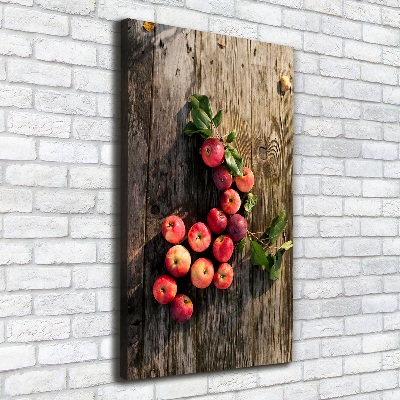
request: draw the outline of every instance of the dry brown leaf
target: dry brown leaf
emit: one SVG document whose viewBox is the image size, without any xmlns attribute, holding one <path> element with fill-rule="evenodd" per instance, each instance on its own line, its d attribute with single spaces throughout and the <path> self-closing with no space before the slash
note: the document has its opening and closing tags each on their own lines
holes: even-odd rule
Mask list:
<svg viewBox="0 0 400 400">
<path fill-rule="evenodd" d="M 288 92 L 286 91 L 291 91 L 292 85 L 290 79 L 290 77 L 283 75 L 280 79 L 280 83 L 281 91 L 284 93 Z"/>
<path fill-rule="evenodd" d="M 151 22 L 145 21 L 143 24 L 143 28 L 148 32 L 153 31 L 156 25 L 156 24 Z"/>
<path fill-rule="evenodd" d="M 220 41 L 217 41 L 218 46 L 222 49 L 226 48 L 225 47 L 225 44 Z"/>
</svg>

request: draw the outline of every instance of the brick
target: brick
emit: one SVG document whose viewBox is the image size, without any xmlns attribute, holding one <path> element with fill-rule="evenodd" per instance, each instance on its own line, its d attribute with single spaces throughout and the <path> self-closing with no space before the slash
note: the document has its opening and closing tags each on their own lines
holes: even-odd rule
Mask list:
<svg viewBox="0 0 400 400">
<path fill-rule="evenodd" d="M 75 338 L 89 337 L 90 338 L 98 336 L 104 336 L 109 335 L 115 333 L 116 326 L 114 320 L 114 316 L 109 313 L 97 313 L 99 314 L 88 316 L 77 316 L 73 319 L 72 324 L 72 331 Z"/>
<path fill-rule="evenodd" d="M 400 238 L 391 238 L 387 239 L 383 239 L 383 254 L 386 255 L 400 255 Z"/>
<path fill-rule="evenodd" d="M 304 298 L 312 299 L 314 300 L 320 298 L 330 298 L 339 296 L 342 292 L 342 285 L 340 280 L 331 280 L 327 281 L 313 281 L 305 282 L 303 290 L 304 294 Z"/>
<path fill-rule="evenodd" d="M 382 281 L 380 277 L 368 276 L 370 277 L 359 277 L 356 279 L 346 279 L 344 282 L 344 292 L 346 296 L 356 296 L 374 294 L 382 292 Z"/>
<path fill-rule="evenodd" d="M 96 114 L 96 98 L 90 95 L 78 95 L 74 93 L 64 93 L 52 91 L 48 91 L 40 90 L 35 94 L 36 110 L 54 113 L 93 116 Z"/>
<path fill-rule="evenodd" d="M 46 61 L 52 61 L 76 65 L 96 66 L 96 48 L 92 45 L 73 41 L 43 38 L 37 40 L 35 44 L 35 52 L 36 58 Z"/>
<path fill-rule="evenodd" d="M 280 7 L 272 6 L 267 4 L 261 3 L 256 3 L 244 0 L 241 0 L 236 3 L 236 17 L 248 21 L 255 22 L 268 25 L 277 26 L 281 26 L 282 22 L 282 12 Z"/>
<path fill-rule="evenodd" d="M 386 333 L 381 334 L 365 335 L 363 338 L 363 343 L 362 348 L 364 353 L 375 353 L 383 351 L 396 350 L 398 347 L 398 342 L 399 338 L 397 334 Z"/>
<path fill-rule="evenodd" d="M 98 116 L 102 117 L 113 118 L 120 118 L 120 96 L 104 95 L 97 95 L 97 112 Z"/>
<path fill-rule="evenodd" d="M 352 179 L 339 177 L 340 178 L 334 177 L 322 177 L 322 189 L 321 191 L 323 195 L 334 196 L 360 196 L 362 191 L 361 186 L 361 181 L 356 179 Z"/>
<path fill-rule="evenodd" d="M 363 40 L 367 42 L 385 45 L 386 46 L 398 46 L 400 39 L 398 33 L 395 29 L 390 29 L 379 26 L 373 25 L 365 25 L 364 23 L 363 30 Z"/>
<path fill-rule="evenodd" d="M 56 289 L 69 287 L 71 283 L 71 271 L 66 268 L 40 268 L 36 267 L 13 267 L 7 271 L 7 291 L 24 290 L 49 289 Z"/>
<path fill-rule="evenodd" d="M 75 341 L 73 342 L 66 342 L 54 344 L 42 344 L 39 346 L 38 361 L 41 365 L 56 365 L 77 362 L 82 362 L 96 359 L 98 355 L 97 346 L 95 342 L 83 341 Z"/>
<path fill-rule="evenodd" d="M 116 175 L 115 169 L 108 167 L 71 167 L 70 172 L 70 186 L 73 188 L 98 189 L 107 189 L 114 188 L 118 186 L 118 177 L 114 175 Z"/>
<path fill-rule="evenodd" d="M 319 193 L 319 188 L 320 184 L 319 179 L 318 177 L 311 177 L 299 176 L 295 178 L 294 183 L 294 193 L 298 195 L 302 195 L 306 194 L 313 195 L 318 195 Z"/>
<path fill-rule="evenodd" d="M 354 79 L 360 79 L 360 64 L 352 60 L 341 59 L 330 57 L 320 57 L 320 71 L 321 75 L 341 78 Z"/>
<path fill-rule="evenodd" d="M 135 18 L 139 20 L 148 21 L 155 21 L 155 10 L 153 5 L 149 5 L 141 3 L 139 4 L 132 3 L 132 0 L 108 0 L 106 1 L 102 1 L 98 6 L 98 17 L 103 19 L 110 20 L 119 20 L 127 18 Z"/>
<path fill-rule="evenodd" d="M 387 293 L 396 293 L 400 284 L 400 275 L 397 275 L 393 276 L 388 276 L 384 277 L 384 292 Z"/>
<path fill-rule="evenodd" d="M 294 109 L 296 114 L 300 114 L 312 116 L 319 116 L 321 107 L 321 100 L 316 96 L 312 96 L 298 93 L 294 100 Z"/>
<path fill-rule="evenodd" d="M 3 84 L 0 94 L 0 106 L 3 107 L 31 108 L 33 104 L 33 94 L 32 89 L 28 88 L 19 87 L 13 86 L 4 86 Z"/>
<path fill-rule="evenodd" d="M 16 35 L 6 32 L 0 32 L 0 54 L 5 55 L 15 55 L 21 57 L 29 57 L 32 53 L 32 39 L 24 36 Z"/>
<path fill-rule="evenodd" d="M 207 13 L 221 15 L 231 17 L 234 15 L 235 7 L 234 0 L 210 0 L 206 2 L 199 0 L 186 0 L 186 7 L 188 8 Z"/>
<path fill-rule="evenodd" d="M 16 373 L 7 377 L 4 383 L 4 387 L 5 393 L 12 396 L 61 390 L 66 388 L 66 369 L 61 369 L 59 370 L 35 370 L 22 373 Z"/>
<path fill-rule="evenodd" d="M 383 102 L 386 103 L 400 105 L 400 91 L 398 87 L 383 87 Z"/>
<path fill-rule="evenodd" d="M 95 400 L 96 395 L 95 390 L 75 390 L 69 389 L 65 392 L 66 391 L 58 391 L 56 397 L 54 397 L 54 393 L 52 394 L 46 395 L 48 394 L 43 394 L 38 397 L 35 398 L 38 400 L 69 400 L 72 398 L 75 400 Z"/>
<path fill-rule="evenodd" d="M 44 294 L 36 296 L 34 301 L 35 315 L 55 315 L 70 314 L 89 313 L 95 311 L 95 297 L 94 293 L 84 292 L 66 292 L 68 293 L 52 294 Z"/>
<path fill-rule="evenodd" d="M 361 353 L 362 344 L 361 337 L 343 337 L 339 338 L 331 338 L 321 340 L 321 355 L 324 357 L 347 356 L 348 355 Z"/>
<path fill-rule="evenodd" d="M 9 7 L 5 9 L 3 26 L 8 29 L 27 32 L 32 32 L 60 36 L 66 36 L 69 32 L 69 26 L 68 17 L 66 16 L 59 15 L 41 12 L 24 8 L 19 8 Z"/>
<path fill-rule="evenodd" d="M 98 151 L 95 145 L 83 143 L 70 143 L 51 141 L 41 141 L 40 145 L 39 156 L 41 160 L 47 161 L 71 163 L 98 163 Z"/>
<path fill-rule="evenodd" d="M 22 135 L 31 136 L 58 137 L 56 138 L 69 138 L 71 129 L 71 117 L 64 116 L 58 115 L 60 116 L 47 115 L 43 113 L 19 112 L 10 111 L 8 114 L 7 124 L 7 128 L 10 133 L 14 133 Z"/>
<path fill-rule="evenodd" d="M 33 0 L 0 0 L 0 2 L 5 3 L 14 4 L 18 4 L 28 6 L 32 6 L 33 4 Z"/>
<path fill-rule="evenodd" d="M 313 215 L 318 216 L 342 216 L 342 198 L 325 197 L 319 196 L 321 197 L 304 197 L 304 215 L 313 216 Z"/>
<path fill-rule="evenodd" d="M 298 279 L 318 279 L 320 276 L 320 260 L 309 260 L 297 259 L 293 266 L 294 268 L 294 276 Z"/>
<path fill-rule="evenodd" d="M 363 105 L 364 119 L 375 121 L 386 122 L 396 122 L 398 119 L 397 111 L 398 113 L 398 107 L 394 106 L 391 106 L 383 104 L 376 104 L 366 103 Z"/>
<path fill-rule="evenodd" d="M 156 15 L 156 23 L 167 24 L 173 19 L 176 21 L 179 21 L 179 25 L 184 28 L 194 29 L 201 30 L 208 30 L 208 16 L 198 12 L 181 8 L 181 9 L 176 8 L 158 7 Z"/>
<path fill-rule="evenodd" d="M 198 397 L 198 399 L 203 400 L 260 400 L 267 398 L 265 397 L 277 400 L 283 400 L 283 387 L 272 387 L 268 388 L 263 388 L 246 390 L 237 392 L 237 398 L 229 397 L 236 394 L 234 393 L 229 393 L 217 395 L 210 396 Z"/>
<path fill-rule="evenodd" d="M 384 25 L 388 25 L 396 28 L 400 28 L 400 10 L 396 9 L 382 8 L 382 22 Z M 397 4 L 397 8 L 399 7 L 399 4 Z"/>
<path fill-rule="evenodd" d="M 283 28 L 276 27 L 263 25 L 260 25 L 258 29 L 258 39 L 262 41 L 293 47 L 297 50 L 302 50 L 303 40 L 301 32 L 293 31 Z"/>
<path fill-rule="evenodd" d="M 295 52 L 294 57 L 295 62 L 294 63 L 294 68 L 295 72 L 300 72 L 313 74 L 317 74 L 319 71 L 319 57 L 315 55 L 302 52 Z M 301 32 L 297 34 L 299 34 L 301 38 L 301 48 L 302 46 L 302 36 Z M 282 29 L 286 32 L 290 32 L 286 29 Z"/>
<path fill-rule="evenodd" d="M 114 214 L 118 212 L 117 208 L 118 210 L 119 199 L 114 192 L 100 192 L 97 196 L 97 212 L 101 214 Z"/>
<path fill-rule="evenodd" d="M 383 63 L 386 64 L 396 66 L 400 66 L 400 49 L 394 48 L 383 48 L 382 57 Z"/>
<path fill-rule="evenodd" d="M 43 212 L 72 213 L 76 214 L 85 213 L 92 213 L 95 205 L 95 194 L 88 192 L 84 192 L 73 190 L 65 190 L 61 191 L 40 191 L 35 193 L 35 208 Z"/>
<path fill-rule="evenodd" d="M 33 366 L 36 364 L 35 351 L 35 347 L 30 345 L 21 345 L 19 346 L 9 346 L 0 348 L 0 371 L 4 372 L 5 371 L 15 370 L 19 369 Z"/>
<path fill-rule="evenodd" d="M 398 126 L 398 124 L 394 124 L 390 125 L 391 124 L 386 124 L 383 126 L 384 132 L 384 138 L 387 142 L 388 141 L 400 142 L 400 130 Z"/>
<path fill-rule="evenodd" d="M 102 240 L 98 245 L 98 262 L 105 263 L 114 263 L 118 262 L 119 258 L 119 254 L 118 249 L 116 247 L 114 242 L 108 242 L 104 240 Z"/>
<path fill-rule="evenodd" d="M 341 255 L 341 241 L 337 239 L 307 239 L 305 242 L 305 248 L 304 253 L 307 258 L 316 258 L 333 257 L 337 257 Z"/>
<path fill-rule="evenodd" d="M 34 61 L 9 60 L 8 65 L 8 78 L 10 82 L 20 82 L 40 85 L 70 87 L 72 82 L 71 77 L 71 72 L 69 68 L 61 66 L 51 65 Z"/>
<path fill-rule="evenodd" d="M 307 9 L 324 13 L 335 15 L 342 15 L 342 3 L 338 1 L 321 0 L 321 1 L 316 2 L 313 0 L 305 0 L 303 1 L 304 7 L 304 9 Z"/>
<path fill-rule="evenodd" d="M 31 295 L 14 295 L 4 294 L 0 296 L 0 317 L 19 316 L 29 315 L 32 310 L 32 302 Z"/>
<path fill-rule="evenodd" d="M 35 259 L 37 264 L 63 264 L 86 263 L 96 262 L 96 244 L 92 242 L 82 241 L 74 241 L 55 242 L 47 241 L 49 242 L 38 242 L 35 246 Z"/>
<path fill-rule="evenodd" d="M 398 151 L 398 145 L 393 143 L 373 142 L 374 143 L 368 142 L 363 142 L 362 146 L 363 156 L 365 158 L 370 158 L 380 160 L 394 160 L 398 158 L 399 149 Z"/>
<path fill-rule="evenodd" d="M 238 37 L 253 38 L 257 38 L 257 25 L 255 24 L 242 21 L 231 20 L 222 18 L 212 17 L 210 19 L 210 31 L 216 33 L 221 34 Z"/>
<path fill-rule="evenodd" d="M 335 336 L 341 336 L 344 332 L 344 325 L 343 320 L 337 318 L 333 319 L 324 318 L 312 321 L 307 321 L 303 322 L 302 331 L 302 339 Z"/>
<path fill-rule="evenodd" d="M 370 333 L 383 331 L 382 330 L 383 323 L 382 316 L 378 315 L 361 315 L 355 316 L 346 317 L 345 322 L 345 331 L 347 335 L 356 335 L 364 333 Z"/>
<path fill-rule="evenodd" d="M 395 181 L 383 180 L 364 180 L 363 185 L 363 193 L 364 197 L 398 197 L 400 194 L 400 189 L 399 182 Z"/>
<path fill-rule="evenodd" d="M 326 35 L 322 35 L 319 33 L 312 33 L 304 32 L 304 51 L 309 52 L 340 57 L 342 54 L 342 39 Z"/>
<path fill-rule="evenodd" d="M 322 156 L 328 156 L 340 158 L 344 158 L 361 157 L 361 144 L 358 140 L 354 140 L 331 138 L 323 138 L 322 141 Z"/>
<path fill-rule="evenodd" d="M 333 119 L 316 118 L 306 117 L 303 126 L 303 130 L 304 134 L 312 136 L 333 137 L 337 137 L 342 135 L 342 126 L 341 121 Z"/>
<path fill-rule="evenodd" d="M 347 176 L 358 177 L 383 177 L 383 165 L 382 161 L 358 160 L 345 160 L 345 172 Z"/>
<path fill-rule="evenodd" d="M 0 159 L 5 160 L 36 160 L 36 155 L 35 140 L 30 138 L 28 139 L 24 138 L 8 137 L 3 136 L 0 140 Z"/>
<path fill-rule="evenodd" d="M 319 340 L 306 340 L 299 342 L 297 341 L 293 343 L 293 361 L 300 361 L 308 359 L 319 358 L 320 354 L 320 344 Z"/>
<path fill-rule="evenodd" d="M 360 393 L 360 387 L 359 380 L 357 380 L 352 377 L 340 377 L 326 380 L 325 380 L 320 383 L 320 393 L 321 399 L 329 399 L 334 397 L 341 398 L 345 396 Z"/>
<path fill-rule="evenodd" d="M 21 186 L 34 186 L 57 187 L 67 187 L 67 168 L 62 166 L 58 167 L 51 167 L 46 165 L 32 164 L 17 165 L 17 164 L 8 166 L 6 170 L 6 182 L 12 185 Z"/>
<path fill-rule="evenodd" d="M 373 140 L 382 140 L 382 133 L 381 124 L 368 121 L 344 121 L 344 136 L 348 138 L 362 139 Z"/>
<path fill-rule="evenodd" d="M 228 371 L 212 375 L 208 381 L 208 393 L 215 393 L 224 392 L 228 390 L 239 390 L 245 388 L 255 388 L 257 378 L 255 372 L 245 372 L 241 374 L 232 371 Z M 179 384 L 177 385 L 172 382 L 167 382 L 160 386 L 156 385 L 156 398 L 161 399 L 172 399 L 186 395 L 192 396 L 201 395 L 207 393 L 207 380 L 205 376 L 199 376 L 193 384 L 189 381 L 187 379 L 181 378 Z M 231 388 L 227 389 L 231 384 Z"/>
<path fill-rule="evenodd" d="M 346 20 L 342 18 L 338 18 L 329 16 L 322 16 L 322 32 L 326 34 L 331 35 L 338 36 L 346 38 L 359 40 L 361 37 L 362 26 L 361 23 Z"/>
<path fill-rule="evenodd" d="M 318 392 L 318 387 L 315 382 L 307 383 L 302 382 L 297 384 L 293 384 L 285 386 L 284 393 L 284 400 L 295 400 L 300 398 L 306 400 L 319 400 L 320 398 Z M 275 399 L 273 396 L 271 399 Z M 262 399 L 264 398 L 260 398 L 260 400 Z"/>
<path fill-rule="evenodd" d="M 348 256 L 372 256 L 381 254 L 381 244 L 378 238 L 369 239 L 371 238 L 347 238 L 343 243 L 343 255 Z"/>
<path fill-rule="evenodd" d="M 400 215 L 400 199 L 385 199 L 383 200 L 382 209 L 382 213 L 384 216 L 395 217 L 399 217 Z"/>
<path fill-rule="evenodd" d="M 303 174 L 322 175 L 344 175 L 344 165 L 343 160 L 339 160 L 326 157 L 319 157 L 311 158 L 312 157 L 303 159 L 302 168 Z"/>
<path fill-rule="evenodd" d="M 304 30 L 309 31 L 318 32 L 320 28 L 320 19 L 319 14 L 295 10 L 285 9 L 283 11 L 283 25 L 287 27 L 299 30 Z"/>
<path fill-rule="evenodd" d="M 284 365 L 276 366 L 271 366 L 266 369 L 259 369 L 259 379 L 258 386 L 271 386 L 279 384 L 285 384 L 293 382 L 299 382 L 302 378 L 302 367 L 301 363 L 292 363 Z"/>
<path fill-rule="evenodd" d="M 304 89 L 305 93 L 310 94 L 329 97 L 341 97 L 342 93 L 342 85 L 341 80 L 338 79 L 321 77 L 310 75 L 304 75 Z"/>
<path fill-rule="evenodd" d="M 361 99 L 364 101 L 371 101 L 380 102 L 382 98 L 381 92 L 381 88 L 380 86 L 368 83 L 363 83 L 356 81 L 349 81 L 344 84 L 344 97 L 347 98 L 356 100 Z"/>
<path fill-rule="evenodd" d="M 373 64 L 361 63 L 361 79 L 365 81 L 375 82 L 380 83 L 392 85 L 396 85 L 398 80 L 397 79 L 397 68 L 389 66 L 385 66 L 381 64 L 377 65 Z"/>
<path fill-rule="evenodd" d="M 317 218 L 305 218 L 297 216 L 295 217 L 294 218 L 294 229 L 293 236 L 296 237 L 315 237 L 319 236 L 318 229 L 318 222 Z"/>
<path fill-rule="evenodd" d="M 362 218 L 361 221 L 361 236 L 376 236 L 380 237 L 385 236 L 397 236 L 398 232 L 398 222 L 396 218 L 384 218 L 380 219 L 372 218 Z"/>
<path fill-rule="evenodd" d="M 7 241 L 3 240 L 0 244 L 0 265 L 20 264 L 26 264 L 30 262 L 32 258 L 32 250 L 31 245 L 27 244 Z"/>
<path fill-rule="evenodd" d="M 358 20 L 375 23 L 380 23 L 381 21 L 380 7 L 369 4 L 357 2 L 358 1 L 344 1 L 344 17 L 351 19 Z"/>
<path fill-rule="evenodd" d="M 314 360 L 306 360 L 304 363 L 304 380 L 322 379 L 325 378 L 334 377 L 342 375 L 342 358 L 331 358 L 328 360 L 324 359 Z"/>
<path fill-rule="evenodd" d="M 360 260 L 351 259 L 345 258 L 337 258 L 331 259 L 322 260 L 321 273 L 323 277 L 328 278 L 347 277 L 356 276 L 360 275 L 361 269 L 361 265 Z"/>
<path fill-rule="evenodd" d="M 76 118 L 74 121 L 73 134 L 76 139 L 89 140 L 111 141 L 115 137 L 114 132 L 119 128 L 114 121 L 103 119 Z"/>
<path fill-rule="evenodd" d="M 36 3 L 45 9 L 61 12 L 72 14 L 76 14 L 87 15 L 94 11 L 96 4 L 96 0 L 36 0 Z"/>
<path fill-rule="evenodd" d="M 120 159 L 121 149 L 120 145 L 112 145 L 106 144 L 101 147 L 101 161 L 103 164 L 110 165 L 120 165 Z"/>
<path fill-rule="evenodd" d="M 322 317 L 321 316 L 321 306 L 318 302 L 307 300 L 297 300 L 294 304 L 294 311 L 293 309 L 294 320 L 308 320 Z"/>
<path fill-rule="evenodd" d="M 113 359 L 118 358 L 118 355 L 116 354 L 114 342 L 118 339 L 114 337 L 107 337 L 101 341 L 100 348 L 100 355 L 99 359 Z"/>
<path fill-rule="evenodd" d="M 321 104 L 322 102 L 322 115 L 333 118 L 338 118 L 359 119 L 361 116 L 361 109 L 360 104 L 356 102 L 351 100 L 341 99 L 335 99 L 323 98 Z"/>
<path fill-rule="evenodd" d="M 393 314 L 388 314 L 384 316 L 384 329 L 385 331 L 392 330 L 399 330 L 400 328 L 400 313 L 391 313 Z"/>
<path fill-rule="evenodd" d="M 320 231 L 321 237 L 339 237 L 360 236 L 360 224 L 358 220 L 353 218 L 346 218 L 341 217 L 337 218 L 321 218 L 320 223 Z"/>
<path fill-rule="evenodd" d="M 368 354 L 366 355 L 358 355 L 346 357 L 344 360 L 344 374 L 358 374 L 366 372 L 370 372 L 379 371 L 381 368 L 381 354 Z"/>
<path fill-rule="evenodd" d="M 119 84 L 114 83 L 114 74 L 109 71 L 94 70 L 86 69 L 74 69 L 74 81 L 75 87 L 78 91 L 82 91 L 96 93 L 119 93 Z"/>
<path fill-rule="evenodd" d="M 85 18 L 75 17 L 71 21 L 71 35 L 73 39 L 84 41 L 94 42 L 96 43 L 114 45 L 119 44 L 120 34 L 120 30 L 116 22 L 112 22 L 97 20 L 93 20 Z"/>
<path fill-rule="evenodd" d="M 382 359 L 382 365 L 383 369 L 387 370 L 390 369 L 398 370 L 400 366 L 400 352 L 398 349 L 397 351 L 393 351 L 389 353 L 383 354 Z"/>
<path fill-rule="evenodd" d="M 109 386 L 99 387 L 98 390 L 99 395 L 102 400 L 125 400 L 134 399 L 149 400 L 153 400 L 154 390 L 154 386 L 146 382 L 136 382 L 135 385 L 126 385 L 116 384 Z"/>
<path fill-rule="evenodd" d="M 71 223 L 71 238 L 110 238 L 118 236 L 119 231 L 119 227 L 114 219 L 107 217 L 80 217 L 76 218 L 72 218 Z"/>
<path fill-rule="evenodd" d="M 361 43 L 358 41 L 349 41 L 351 40 L 345 42 L 344 47 L 344 56 L 348 58 L 359 60 L 368 61 L 377 63 L 381 62 L 381 57 L 382 51 L 381 46 L 375 44 Z"/>
<path fill-rule="evenodd" d="M 97 310 L 100 311 L 110 311 L 119 310 L 120 306 L 119 305 L 119 301 L 114 300 L 113 291 L 109 290 L 103 290 L 97 292 Z"/>
<path fill-rule="evenodd" d="M 65 217 L 53 217 L 31 216 L 9 216 L 4 219 L 4 238 L 40 238 L 63 237 L 68 236 L 68 219 Z"/>
<path fill-rule="evenodd" d="M 398 272 L 398 265 L 397 260 L 394 256 L 393 258 L 387 257 L 381 258 L 373 258 L 363 259 L 363 273 L 366 275 L 379 275 L 392 274 Z"/>
<path fill-rule="evenodd" d="M 32 194 L 30 190 L 22 189 L 10 189 L 2 188 L 0 191 L 0 212 L 4 213 L 11 212 L 32 212 Z"/>
<path fill-rule="evenodd" d="M 296 135 L 294 139 L 295 141 L 295 154 L 305 155 L 312 156 L 318 156 L 322 154 L 322 143 L 321 139 L 317 137 L 313 137 L 302 135 Z"/>
<path fill-rule="evenodd" d="M 367 374 L 361 375 L 361 392 L 374 392 L 380 390 L 389 389 L 397 387 L 398 383 L 397 382 L 397 371 L 386 371 L 382 372 L 378 372 Z"/>
<path fill-rule="evenodd" d="M 7 338 L 8 342 L 33 342 L 45 340 L 55 340 L 68 338 L 70 333 L 70 322 L 69 318 L 64 317 L 62 318 L 37 318 L 33 319 L 21 318 L 17 320 L 11 320 L 7 325 Z"/>
<path fill-rule="evenodd" d="M 119 70 L 121 69 L 120 48 L 114 48 L 116 47 L 108 48 L 102 47 L 97 49 L 98 57 L 98 67 L 105 69 L 112 70 Z"/>
</svg>

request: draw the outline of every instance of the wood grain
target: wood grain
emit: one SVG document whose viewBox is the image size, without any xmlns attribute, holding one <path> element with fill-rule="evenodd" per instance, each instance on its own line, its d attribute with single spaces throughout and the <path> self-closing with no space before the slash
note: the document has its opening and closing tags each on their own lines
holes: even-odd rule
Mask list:
<svg viewBox="0 0 400 400">
<path fill-rule="evenodd" d="M 170 246 L 160 235 L 161 223 L 166 216 L 174 213 L 183 217 L 187 230 L 196 221 L 205 221 L 208 210 L 218 205 L 220 194 L 212 182 L 212 171 L 204 165 L 198 151 L 203 141 L 187 137 L 182 133 L 189 114 L 188 98 L 194 93 L 209 94 L 215 112 L 221 107 L 224 112 L 223 123 L 216 134 L 224 135 L 234 128 L 238 133 L 237 146 L 247 165 L 252 168 L 257 178 L 254 192 L 259 196 L 260 204 L 254 208 L 249 224 L 254 232 L 263 230 L 281 209 L 286 209 L 290 223 L 287 232 L 289 238 L 292 234 L 292 181 L 293 95 L 280 93 L 278 82 L 282 72 L 293 76 L 293 52 L 290 48 L 230 37 L 160 25 L 150 32 L 143 30 L 141 21 L 127 20 L 122 23 L 122 125 L 124 146 L 122 153 L 121 337 L 121 376 L 129 380 L 263 365 L 290 361 L 292 347 L 292 252 L 285 253 L 281 279 L 271 285 L 266 273 L 250 265 L 248 253 L 234 255 L 232 262 L 236 276 L 230 290 L 222 291 L 212 286 L 203 290 L 194 288 L 187 277 L 178 280 L 178 292 L 187 294 L 194 301 L 194 315 L 188 323 L 178 324 L 171 319 L 168 306 L 162 306 L 153 299 L 152 286 L 155 279 L 165 271 L 164 256 Z M 212 257 L 211 250 L 200 256 Z M 199 256 L 191 251 L 193 261 Z"/>
</svg>

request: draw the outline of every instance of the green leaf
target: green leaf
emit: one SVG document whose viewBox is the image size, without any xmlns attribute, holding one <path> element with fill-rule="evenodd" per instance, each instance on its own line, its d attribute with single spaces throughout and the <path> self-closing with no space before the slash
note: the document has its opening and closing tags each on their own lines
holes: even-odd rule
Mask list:
<svg viewBox="0 0 400 400">
<path fill-rule="evenodd" d="M 212 121 L 214 125 L 216 128 L 221 124 L 222 120 L 222 110 L 219 110 L 215 116 L 213 117 Z"/>
<path fill-rule="evenodd" d="M 241 241 L 236 244 L 236 250 L 239 252 L 243 252 L 245 248 L 247 239 L 245 236 Z"/>
<path fill-rule="evenodd" d="M 273 266 L 275 262 L 275 255 L 271 254 L 268 254 L 267 257 L 268 265 L 264 266 L 263 267 L 264 270 L 270 271 Z"/>
<path fill-rule="evenodd" d="M 191 136 L 195 133 L 199 131 L 195 124 L 191 121 L 187 123 L 184 129 L 184 133 L 189 136 Z"/>
<path fill-rule="evenodd" d="M 251 241 L 251 264 L 254 265 L 268 266 L 269 262 L 266 255 L 264 250 L 261 245 L 257 242 L 255 241 Z"/>
<path fill-rule="evenodd" d="M 279 215 L 274 218 L 270 225 L 263 234 L 261 238 L 265 238 L 268 237 L 272 244 L 275 243 L 286 227 L 288 222 L 285 211 L 283 210 Z"/>
<path fill-rule="evenodd" d="M 235 140 L 236 136 L 236 131 L 234 130 L 232 131 L 231 131 L 227 137 L 226 142 L 229 143 L 233 142 Z"/>
<path fill-rule="evenodd" d="M 242 176 L 243 174 L 242 169 L 243 171 L 243 160 L 242 158 L 235 148 L 229 145 L 228 145 L 226 149 L 225 150 L 225 163 L 228 170 L 234 177 L 237 176 Z"/>
<path fill-rule="evenodd" d="M 279 249 L 280 250 L 282 250 L 286 251 L 293 247 L 293 241 L 288 241 L 284 243 L 283 243 Z"/>
<path fill-rule="evenodd" d="M 198 94 L 191 96 L 191 102 L 193 107 L 203 110 L 206 113 L 210 120 L 213 118 L 213 112 L 209 98 L 205 95 L 196 95 Z"/>
<path fill-rule="evenodd" d="M 252 208 L 256 205 L 258 201 L 258 197 L 255 195 L 251 193 L 248 193 L 246 197 L 246 200 L 244 204 L 244 208 L 246 212 L 251 212 Z"/>
<path fill-rule="evenodd" d="M 198 108 L 193 108 L 191 112 L 192 118 L 194 123 L 198 129 L 199 130 L 209 129 L 210 127 L 210 119 L 204 111 Z"/>
<path fill-rule="evenodd" d="M 209 129 L 202 129 L 198 130 L 198 131 L 202 137 L 202 138 L 206 139 L 212 136 L 212 131 Z"/>
<path fill-rule="evenodd" d="M 269 272 L 269 279 L 274 280 L 279 279 L 280 275 L 280 270 L 283 258 L 284 253 L 288 250 L 293 247 L 293 241 L 287 241 L 279 248 L 274 256 L 273 256 L 275 261 L 274 262 Z"/>
</svg>

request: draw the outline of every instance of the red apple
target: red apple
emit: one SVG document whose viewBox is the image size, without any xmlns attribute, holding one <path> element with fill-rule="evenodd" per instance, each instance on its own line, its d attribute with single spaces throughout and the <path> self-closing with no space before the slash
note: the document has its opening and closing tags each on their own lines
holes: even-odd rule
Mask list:
<svg viewBox="0 0 400 400">
<path fill-rule="evenodd" d="M 215 138 L 207 138 L 204 142 L 201 148 L 201 152 L 202 158 L 206 165 L 213 168 L 218 166 L 223 163 L 224 155 L 224 147 L 221 141 Z"/>
<path fill-rule="evenodd" d="M 207 225 L 201 222 L 197 222 L 190 229 L 188 233 L 188 242 L 192 249 L 196 252 L 201 252 L 205 250 L 210 246 L 211 240 L 211 232 Z"/>
<path fill-rule="evenodd" d="M 251 169 L 247 167 L 243 167 L 243 176 L 238 176 L 234 178 L 237 187 L 241 192 L 245 193 L 250 192 L 254 185 L 254 175 Z"/>
<path fill-rule="evenodd" d="M 216 186 L 219 190 L 224 190 L 229 189 L 233 181 L 232 176 L 229 172 L 226 167 L 222 166 L 219 166 L 214 169 L 213 174 L 213 180 Z"/>
<path fill-rule="evenodd" d="M 220 264 L 217 271 L 214 275 L 213 280 L 215 286 L 219 289 L 225 289 L 229 288 L 233 280 L 234 272 L 234 271 L 230 264 L 226 263 L 221 263 L 223 264 Z"/>
<path fill-rule="evenodd" d="M 231 257 L 234 249 L 234 245 L 232 239 L 227 235 L 221 235 L 214 241 L 213 246 L 213 253 L 215 258 L 220 262 L 227 262 Z"/>
<path fill-rule="evenodd" d="M 230 217 L 230 218 L 227 225 L 227 232 L 234 242 L 238 242 L 243 239 L 246 235 L 247 231 L 247 222 L 245 218 L 239 214 L 235 214 Z"/>
<path fill-rule="evenodd" d="M 189 252 L 184 246 L 180 245 L 175 245 L 169 249 L 166 255 L 165 260 L 165 265 L 168 272 L 175 277 L 181 277 L 187 274 L 190 268 L 191 262 L 191 257 Z"/>
<path fill-rule="evenodd" d="M 221 210 L 217 208 L 212 208 L 209 212 L 207 216 L 207 223 L 210 229 L 213 233 L 218 234 L 222 233 L 225 229 L 227 225 L 228 220 L 226 214 Z"/>
<path fill-rule="evenodd" d="M 162 225 L 162 233 L 164 237 L 169 243 L 176 244 L 182 241 L 185 235 L 185 226 L 183 221 L 180 217 L 173 215 L 167 217 L 164 221 Z"/>
<path fill-rule="evenodd" d="M 233 189 L 229 189 L 225 191 L 221 195 L 220 199 L 220 203 L 221 207 L 225 213 L 230 214 L 235 214 L 240 208 L 241 204 L 241 200 L 239 195 L 238 192 Z"/>
<path fill-rule="evenodd" d="M 208 287 L 211 283 L 213 279 L 214 274 L 214 270 L 213 265 L 211 261 L 205 258 L 200 258 L 194 262 L 191 268 L 191 281 L 194 286 L 198 288 L 204 288 Z"/>
<path fill-rule="evenodd" d="M 177 291 L 177 285 L 175 280 L 171 276 L 164 274 L 159 277 L 154 283 L 153 288 L 153 296 L 158 302 L 162 304 L 166 304 L 170 302 L 175 298 Z"/>
<path fill-rule="evenodd" d="M 183 294 L 178 294 L 171 303 L 170 308 L 170 312 L 172 317 L 175 321 L 179 323 L 183 323 L 189 320 L 193 313 L 193 304 L 189 297 Z"/>
</svg>

